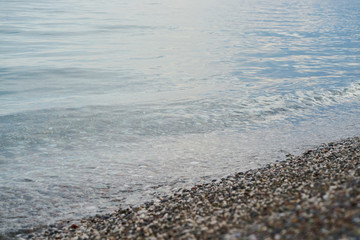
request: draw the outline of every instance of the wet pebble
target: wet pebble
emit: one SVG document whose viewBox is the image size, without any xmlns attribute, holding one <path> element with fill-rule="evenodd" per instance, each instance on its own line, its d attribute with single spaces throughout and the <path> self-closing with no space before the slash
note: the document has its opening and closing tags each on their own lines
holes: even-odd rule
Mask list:
<svg viewBox="0 0 360 240">
<path fill-rule="evenodd" d="M 27 236 L 31 239 L 205 239 L 211 238 L 216 239 L 360 239 L 360 139 L 356 137 L 309 150 L 300 156 L 288 155 L 287 161 L 277 161 L 262 168 L 237 173 L 219 180 L 214 179 L 210 183 L 197 185 L 189 189 L 180 189 L 172 195 L 161 198 L 132 209 L 120 209 L 114 213 L 90 218 L 74 223 L 64 221 L 56 224 L 54 228 L 42 229 Z"/>
</svg>

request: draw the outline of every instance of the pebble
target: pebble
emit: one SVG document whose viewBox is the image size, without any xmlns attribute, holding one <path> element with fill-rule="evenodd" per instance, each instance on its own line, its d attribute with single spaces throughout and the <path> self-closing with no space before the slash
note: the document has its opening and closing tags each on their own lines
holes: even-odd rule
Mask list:
<svg viewBox="0 0 360 240">
<path fill-rule="evenodd" d="M 55 225 L 32 233 L 30 239 L 360 239 L 360 140 L 357 136 L 336 143 L 332 143 L 309 150 L 299 156 L 289 155 L 286 161 L 277 161 L 264 167 L 234 174 L 220 180 L 215 179 L 208 183 L 199 184 L 189 189 L 184 189 L 164 198 L 133 209 L 121 209 L 113 213 L 102 216 L 95 216 L 69 225 L 64 221 Z"/>
</svg>

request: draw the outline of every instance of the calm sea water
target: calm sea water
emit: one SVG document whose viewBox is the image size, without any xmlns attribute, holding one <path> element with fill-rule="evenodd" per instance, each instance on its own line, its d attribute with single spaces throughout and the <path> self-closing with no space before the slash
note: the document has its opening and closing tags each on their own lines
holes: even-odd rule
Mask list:
<svg viewBox="0 0 360 240">
<path fill-rule="evenodd" d="M 296 154 L 317 144 L 360 134 L 360 0 L 335 1 L 331 0 L 197 0 L 136 0 L 132 1 L 116 0 L 68 0 L 50 1 L 0 0 L 0 232 L 16 231 L 54 222 L 59 219 L 78 218 L 98 213 L 110 212 L 121 205 L 137 204 L 183 187 L 259 166 L 284 158 L 287 153 Z"/>
</svg>

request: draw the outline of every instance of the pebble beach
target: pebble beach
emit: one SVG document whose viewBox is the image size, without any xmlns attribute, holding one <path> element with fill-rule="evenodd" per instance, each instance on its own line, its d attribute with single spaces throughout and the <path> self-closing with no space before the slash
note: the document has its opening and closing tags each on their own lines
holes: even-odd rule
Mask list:
<svg viewBox="0 0 360 240">
<path fill-rule="evenodd" d="M 25 239 L 277 239 L 360 239 L 359 191 L 360 83 L 360 0 L 313 0 L 309 1 L 287 0 L 266 1 L 262 0 L 195 1 L 141 0 L 132 1 L 110 0 L 43 0 L 37 1 L 15 0 L 0 0 L 0 53 L 0 240 Z"/>
<path fill-rule="evenodd" d="M 77 221 L 63 221 L 40 229 L 36 231 L 13 236 L 17 239 L 360 239 L 360 137 L 354 137 L 334 143 L 328 143 L 307 151 L 299 156 L 288 155 L 286 161 L 278 161 L 261 167 L 244 172 L 239 172 L 222 179 L 215 179 L 207 183 L 196 185 L 188 189 L 179 189 L 171 195 L 134 207 L 121 209 L 113 213 L 105 215 L 100 215 Z"/>
</svg>

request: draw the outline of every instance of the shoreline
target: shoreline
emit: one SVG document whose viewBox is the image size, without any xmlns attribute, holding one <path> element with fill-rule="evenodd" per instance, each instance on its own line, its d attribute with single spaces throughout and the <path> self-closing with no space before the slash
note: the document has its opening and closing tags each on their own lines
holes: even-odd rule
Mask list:
<svg viewBox="0 0 360 240">
<path fill-rule="evenodd" d="M 354 239 L 360 237 L 360 137 L 353 137 L 334 143 L 328 143 L 307 151 L 297 157 L 291 156 L 285 161 L 271 163 L 259 168 L 237 173 L 210 183 L 199 184 L 155 201 L 148 202 L 137 207 L 122 209 L 110 214 L 87 218 L 76 222 L 70 221 L 64 221 L 40 229 L 39 231 L 15 236 L 15 239 L 131 239 L 135 238 L 146 239 L 312 239 Z"/>
</svg>

